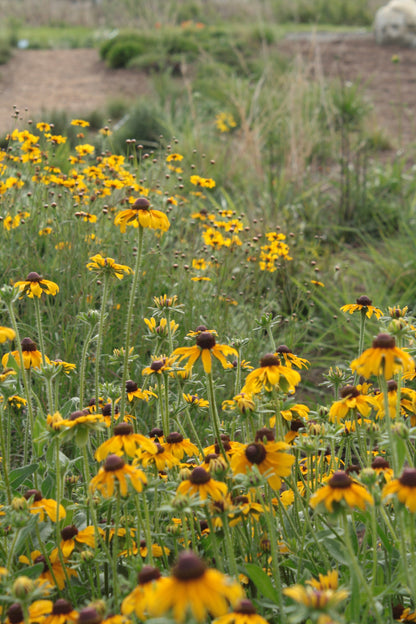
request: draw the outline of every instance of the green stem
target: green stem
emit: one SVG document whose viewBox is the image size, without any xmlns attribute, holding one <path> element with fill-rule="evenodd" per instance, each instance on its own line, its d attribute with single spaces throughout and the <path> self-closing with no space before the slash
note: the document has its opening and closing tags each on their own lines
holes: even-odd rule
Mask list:
<svg viewBox="0 0 416 624">
<path fill-rule="evenodd" d="M 136 296 L 136 292 L 139 282 L 141 270 L 143 239 L 143 228 L 140 224 L 138 227 L 138 236 L 137 253 L 132 284 L 130 292 L 129 301 L 127 311 L 125 335 L 125 348 L 123 366 L 121 386 L 120 417 L 120 421 L 124 420 L 126 397 L 126 382 L 128 378 L 129 370 L 129 354 L 131 334 L 131 328 L 133 316 L 133 309 Z"/>
<path fill-rule="evenodd" d="M 0 405 L 0 440 L 2 459 L 2 469 L 8 504 L 10 505 L 12 499 L 12 495 L 9 478 L 9 471 L 8 458 L 6 452 L 6 448 L 4 430 L 4 421 L 3 416 L 5 415 L 4 404 L 4 399 Z"/>
<path fill-rule="evenodd" d="M 144 530 L 147 547 L 148 550 L 149 564 L 154 565 L 152 549 L 152 542 L 151 529 L 149 509 L 145 491 L 143 493 L 141 499 L 143 501 L 144 515 L 145 516 L 144 521 Z"/>
<path fill-rule="evenodd" d="M 99 404 L 99 375 L 101 352 L 103 340 L 104 327 L 104 323 L 106 315 L 105 310 L 107 302 L 109 286 L 109 275 L 105 273 L 104 279 L 100 310 L 99 327 L 98 332 L 96 349 L 95 366 L 95 396 L 97 411 Z"/>
<path fill-rule="evenodd" d="M 85 389 L 86 379 L 86 367 L 87 363 L 88 349 L 94 329 L 94 327 L 90 326 L 86 337 L 83 345 L 80 364 L 80 372 L 79 377 L 80 381 L 79 392 L 79 400 L 80 402 L 79 409 L 83 409 Z M 96 408 L 98 412 L 99 406 L 97 403 Z"/>
<path fill-rule="evenodd" d="M 212 425 L 214 430 L 214 434 L 220 450 L 221 455 L 222 454 L 227 465 L 229 468 L 229 459 L 225 451 L 220 432 L 220 425 L 218 413 L 215 398 L 214 388 L 213 381 L 212 372 L 206 372 L 207 387 L 209 404 Z"/>
<path fill-rule="evenodd" d="M 385 419 L 388 436 L 389 440 L 389 444 L 392 460 L 392 465 L 393 471 L 395 475 L 399 474 L 399 463 L 397 453 L 397 449 L 394 438 L 393 433 L 392 426 L 392 422 L 390 416 L 389 404 L 388 397 L 388 389 L 387 382 L 384 375 L 379 375 L 379 384 L 381 389 L 383 393 L 384 405 Z"/>
</svg>

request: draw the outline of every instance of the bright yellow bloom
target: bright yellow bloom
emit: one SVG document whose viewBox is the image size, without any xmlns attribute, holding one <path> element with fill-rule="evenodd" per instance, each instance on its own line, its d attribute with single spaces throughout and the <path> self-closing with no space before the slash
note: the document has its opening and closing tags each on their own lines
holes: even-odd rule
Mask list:
<svg viewBox="0 0 416 624">
<path fill-rule="evenodd" d="M 322 487 L 313 494 L 310 500 L 310 504 L 313 508 L 317 507 L 320 503 L 324 503 L 326 509 L 330 512 L 334 511 L 333 507 L 334 503 L 338 506 L 343 500 L 349 508 L 357 507 L 364 510 L 367 504 L 373 505 L 374 501 L 373 498 L 363 485 L 355 482 L 343 471 L 338 471 L 333 474 L 327 485 Z"/>
<path fill-rule="evenodd" d="M 102 274 L 106 273 L 115 277 L 120 280 L 122 280 L 126 274 L 130 274 L 133 273 L 132 269 L 125 265 L 117 264 L 113 258 L 109 257 L 104 257 L 99 253 L 89 258 L 90 262 L 85 266 L 91 271 L 95 271 Z"/>
<path fill-rule="evenodd" d="M 29 505 L 29 509 L 32 514 L 39 514 L 41 522 L 45 520 L 45 513 L 53 522 L 57 522 L 62 519 L 65 518 L 66 514 L 64 507 L 62 505 L 58 505 L 56 501 L 52 499 L 44 499 L 40 491 L 34 489 L 25 491 L 24 498 L 27 500 L 33 499 Z"/>
<path fill-rule="evenodd" d="M 213 188 L 217 185 L 216 184 L 214 180 L 210 178 L 203 178 L 197 175 L 193 175 L 190 179 L 191 184 L 201 187 L 206 188 Z"/>
<path fill-rule="evenodd" d="M 160 572 L 158 569 L 148 565 L 143 566 L 138 575 L 138 584 L 131 593 L 126 596 L 123 601 L 121 607 L 121 612 L 125 615 L 129 615 L 134 612 L 139 620 L 144 620 L 148 615 L 149 610 L 154 602 L 154 593 L 161 576 Z"/>
<path fill-rule="evenodd" d="M 100 445 L 97 449 L 94 456 L 97 461 L 102 461 L 110 454 L 120 455 L 123 453 L 130 457 L 135 457 L 139 449 L 145 450 L 151 453 L 156 453 L 157 449 L 155 443 L 150 439 L 138 433 L 134 433 L 133 426 L 125 422 L 117 424 L 114 428 L 114 435 Z"/>
<path fill-rule="evenodd" d="M 90 125 L 90 123 L 88 121 L 79 119 L 74 119 L 71 121 L 71 125 L 83 127 L 89 127 Z"/>
<path fill-rule="evenodd" d="M 196 344 L 192 347 L 182 347 L 178 348 L 173 352 L 173 356 L 179 356 L 179 362 L 185 359 L 189 359 L 185 367 L 188 372 L 191 369 L 200 356 L 205 373 L 211 373 L 212 367 L 212 356 L 218 359 L 225 369 L 232 368 L 232 364 L 225 359 L 226 356 L 233 355 L 238 356 L 238 352 L 232 347 L 225 345 L 217 345 L 215 337 L 212 332 L 202 331 L 196 338 Z"/>
<path fill-rule="evenodd" d="M 374 397 L 363 394 L 361 394 L 359 388 L 351 385 L 347 385 L 342 388 L 340 392 L 341 399 L 332 404 L 329 413 L 329 418 L 330 422 L 336 423 L 340 424 L 343 419 L 347 416 L 350 409 L 354 409 L 363 416 L 366 417 L 370 414 L 371 410 L 375 405 Z"/>
<path fill-rule="evenodd" d="M 233 611 L 213 620 L 212 624 L 268 624 L 268 622 L 261 616 L 257 613 L 251 601 L 247 599 L 242 599 L 235 607 Z"/>
<path fill-rule="evenodd" d="M 37 368 L 41 368 L 42 362 L 42 356 L 41 352 L 37 350 L 37 345 L 29 338 L 24 338 L 21 343 L 24 369 Z M 4 369 L 6 369 L 8 364 L 9 356 L 13 357 L 19 367 L 21 366 L 20 361 L 20 355 L 18 349 L 9 353 L 4 354 L 1 361 Z M 46 363 L 50 363 L 49 359 L 44 355 Z"/>
<path fill-rule="evenodd" d="M 384 486 L 382 493 L 383 498 L 390 499 L 393 495 L 397 495 L 399 502 L 405 505 L 410 512 L 415 513 L 416 511 L 416 469 L 412 468 L 405 468 L 400 478 L 391 481 Z"/>
<path fill-rule="evenodd" d="M 44 291 L 45 294 L 50 294 L 54 296 L 59 292 L 59 288 L 57 284 L 51 281 L 44 279 L 36 272 L 30 272 L 25 281 L 18 281 L 13 285 L 30 298 L 37 296 L 39 299 Z"/>
<path fill-rule="evenodd" d="M 243 597 L 243 590 L 239 584 L 215 569 L 207 569 L 203 561 L 192 552 L 186 551 L 180 554 L 177 562 L 172 571 L 172 577 L 162 578 L 158 581 L 151 605 L 149 609 L 150 615 L 158 617 L 171 612 L 176 622 L 183 623 L 189 611 L 199 623 L 205 620 L 208 613 L 216 617 L 225 615 L 229 608 L 229 604 L 234 605 Z"/>
<path fill-rule="evenodd" d="M 260 360 L 260 368 L 253 370 L 247 377 L 242 392 L 257 394 L 263 389 L 270 392 L 273 388 L 280 387 L 283 391 L 294 392 L 295 385 L 298 385 L 301 379 L 300 374 L 288 366 L 283 366 L 279 357 L 275 354 L 267 354 Z"/>
<path fill-rule="evenodd" d="M 218 501 L 222 501 L 226 496 L 228 492 L 227 486 L 225 483 L 212 479 L 209 473 L 202 467 L 197 467 L 193 469 L 189 478 L 181 482 L 177 489 L 176 493 L 186 496 L 199 496 L 200 500 L 205 500 L 208 498 Z"/>
<path fill-rule="evenodd" d="M 341 311 L 352 314 L 356 311 L 363 311 L 369 319 L 373 314 L 379 319 L 384 313 L 378 308 L 372 306 L 372 302 L 367 296 L 363 295 L 356 300 L 356 304 L 347 304 L 341 307 Z"/>
<path fill-rule="evenodd" d="M 160 211 L 151 208 L 151 204 L 147 198 L 141 197 L 135 201 L 131 208 L 121 211 L 115 218 L 115 225 L 119 226 L 121 233 L 125 233 L 127 225 L 128 226 L 148 228 L 162 231 L 163 232 L 168 230 L 170 226 L 169 220 L 166 215 Z"/>
<path fill-rule="evenodd" d="M 0 327 L 0 343 L 3 343 L 7 341 L 5 340 L 13 340 L 15 337 L 15 332 L 13 329 L 1 326 Z"/>
<path fill-rule="evenodd" d="M 406 373 L 414 369 L 415 365 L 413 358 L 405 351 L 396 347 L 394 337 L 384 333 L 380 333 L 373 341 L 372 347 L 366 350 L 355 360 L 351 364 L 352 371 L 361 376 L 368 378 L 373 375 L 378 376 L 382 375 L 387 380 L 392 379 L 394 375 L 399 372 Z"/>
<path fill-rule="evenodd" d="M 91 481 L 89 486 L 91 491 L 99 490 L 104 498 L 109 498 L 113 496 L 117 482 L 120 489 L 120 493 L 123 497 L 128 495 L 128 480 L 137 492 L 141 492 L 143 488 L 147 483 L 147 478 L 143 471 L 136 467 L 127 465 L 121 457 L 117 455 L 112 454 L 107 456 L 104 466 L 100 469 L 98 473 Z"/>
</svg>

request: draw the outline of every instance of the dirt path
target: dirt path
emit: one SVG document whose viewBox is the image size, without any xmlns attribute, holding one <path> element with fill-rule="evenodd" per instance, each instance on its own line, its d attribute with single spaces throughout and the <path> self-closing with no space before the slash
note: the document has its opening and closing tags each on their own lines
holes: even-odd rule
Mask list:
<svg viewBox="0 0 416 624">
<path fill-rule="evenodd" d="M 130 70 L 110 70 L 100 59 L 96 49 L 72 49 L 68 50 L 17 50 L 8 64 L 0 67 L 0 132 L 6 132 L 16 126 L 13 105 L 20 111 L 20 116 L 26 121 L 32 117 L 38 118 L 49 111 L 65 110 L 77 117 L 97 109 L 104 109 L 107 101 L 119 97 L 133 100 L 149 92 L 149 83 L 145 75 L 139 72 Z M 44 121 L 48 121 L 46 114 Z"/>
<path fill-rule="evenodd" d="M 279 49 L 283 54 L 291 56 L 300 55 L 305 63 L 309 64 L 311 74 L 318 78 L 322 76 L 339 80 L 340 86 L 349 82 L 357 83 L 362 87 L 365 97 L 372 106 L 377 124 L 390 138 L 393 146 L 397 149 L 416 141 L 416 49 L 401 48 L 394 46 L 380 47 L 370 33 L 359 36 L 347 36 L 339 35 L 304 38 L 289 38 L 279 43 Z M 396 56 L 397 62 L 392 62 Z"/>
<path fill-rule="evenodd" d="M 96 49 L 73 49 L 69 50 L 17 50 L 8 64 L 0 67 L 0 132 L 9 131 L 16 123 L 13 117 L 13 105 L 17 106 L 24 120 L 45 114 L 47 119 L 47 111 L 64 109 L 77 116 L 104 107 L 109 100 L 119 97 L 133 100 L 139 96 L 150 92 L 150 83 L 145 74 L 131 70 L 110 70 L 100 59 Z M 378 46 L 371 35 L 318 35 L 289 37 L 278 44 L 280 52 L 292 58 L 299 54 L 308 67 L 312 76 L 337 78 L 341 83 L 357 82 L 362 85 L 366 97 L 373 106 L 377 123 L 391 139 L 394 147 L 398 148 L 416 140 L 416 49 L 405 49 Z M 400 61 L 394 64 L 391 59 L 396 55 Z"/>
</svg>

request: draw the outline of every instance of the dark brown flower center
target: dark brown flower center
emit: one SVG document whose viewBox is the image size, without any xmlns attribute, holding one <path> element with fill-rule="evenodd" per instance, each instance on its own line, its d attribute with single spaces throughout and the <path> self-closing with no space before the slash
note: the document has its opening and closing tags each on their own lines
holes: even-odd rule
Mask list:
<svg viewBox="0 0 416 624">
<path fill-rule="evenodd" d="M 334 473 L 334 474 L 328 482 L 329 486 L 334 489 L 345 489 L 349 487 L 352 483 L 352 481 L 348 475 L 343 471 L 338 471 Z"/>
<path fill-rule="evenodd" d="M 262 368 L 266 367 L 279 366 L 281 363 L 279 358 L 276 354 L 268 353 L 263 356 L 260 361 L 260 367 Z"/>
<path fill-rule="evenodd" d="M 21 345 L 22 351 L 31 352 L 35 351 L 37 350 L 37 346 L 35 342 L 31 339 L 27 337 L 21 341 Z"/>
<path fill-rule="evenodd" d="M 374 469 L 386 469 L 390 467 L 389 463 L 384 457 L 378 456 L 372 461 L 371 467 Z"/>
<path fill-rule="evenodd" d="M 84 607 L 79 613 L 78 620 L 78 624 L 99 624 L 102 620 L 102 618 L 94 607 Z"/>
<path fill-rule="evenodd" d="M 259 443 L 252 443 L 247 446 L 245 450 L 245 455 L 247 459 L 250 463 L 259 465 L 263 462 L 266 457 L 266 451 L 263 444 Z"/>
<path fill-rule="evenodd" d="M 129 435 L 133 433 L 133 427 L 130 423 L 123 422 L 118 424 L 114 427 L 114 435 L 122 436 L 125 435 Z"/>
<path fill-rule="evenodd" d="M 13 603 L 8 609 L 7 613 L 9 620 L 11 624 L 18 624 L 24 620 L 24 616 L 22 608 L 20 604 L 16 603 Z"/>
<path fill-rule="evenodd" d="M 43 564 L 43 568 L 42 572 L 47 572 L 49 569 L 46 559 L 43 555 L 38 555 L 34 560 L 33 562 L 34 564 L 41 563 Z"/>
<path fill-rule="evenodd" d="M 216 342 L 215 336 L 214 336 L 211 332 L 203 331 L 197 336 L 196 341 L 196 345 L 200 348 L 204 350 L 205 349 L 211 349 L 215 346 Z"/>
<path fill-rule="evenodd" d="M 157 580 L 161 577 L 160 571 L 156 568 L 149 565 L 145 565 L 140 571 L 138 575 L 138 584 L 141 585 Z"/>
<path fill-rule="evenodd" d="M 89 410 L 79 410 L 72 412 L 69 416 L 68 420 L 73 421 L 77 420 L 77 419 L 87 415 L 90 413 Z"/>
<path fill-rule="evenodd" d="M 173 432 L 169 434 L 166 439 L 167 443 L 172 444 L 178 444 L 182 442 L 183 442 L 183 436 L 178 432 Z"/>
<path fill-rule="evenodd" d="M 241 504 L 247 504 L 249 503 L 249 499 L 247 496 L 243 495 L 240 495 L 234 498 L 234 502 L 236 505 Z"/>
<path fill-rule="evenodd" d="M 161 454 L 165 452 L 165 448 L 159 443 L 155 443 L 157 448 L 157 454 Z"/>
<path fill-rule="evenodd" d="M 198 333 L 205 332 L 207 331 L 207 327 L 203 325 L 201 325 L 196 327 L 195 332 L 200 332 Z"/>
<path fill-rule="evenodd" d="M 33 497 L 34 502 L 37 502 L 42 500 L 42 495 L 40 491 L 35 489 L 29 489 L 31 490 L 27 490 L 23 497 L 27 500 L 28 500 Z"/>
<path fill-rule="evenodd" d="M 356 397 L 360 394 L 358 390 L 355 386 L 351 385 L 346 385 L 341 389 L 340 394 L 341 398 L 351 397 Z"/>
<path fill-rule="evenodd" d="M 78 534 L 78 530 L 76 526 L 74 525 L 68 525 L 61 530 L 61 536 L 64 541 L 69 540 L 76 536 Z"/>
<path fill-rule="evenodd" d="M 203 576 L 206 570 L 206 565 L 200 558 L 190 551 L 182 553 L 179 557 L 177 562 L 172 571 L 174 577 L 179 580 L 186 581 L 197 579 Z"/>
<path fill-rule="evenodd" d="M 373 348 L 386 349 L 393 349 L 395 346 L 395 338 L 385 333 L 380 333 L 373 341 L 372 346 Z"/>
<path fill-rule="evenodd" d="M 367 307 L 372 305 L 372 302 L 368 296 L 364 295 L 363 295 L 356 299 L 356 303 L 359 305 Z"/>
<path fill-rule="evenodd" d="M 153 361 L 150 366 L 150 368 L 152 371 L 157 372 L 162 369 L 165 364 L 166 360 L 166 358 L 161 358 L 163 359 Z"/>
<path fill-rule="evenodd" d="M 128 380 L 126 383 L 126 389 L 128 393 L 137 391 L 138 390 L 138 386 L 137 383 L 132 380 Z"/>
<path fill-rule="evenodd" d="M 205 464 L 209 464 L 212 460 L 216 460 L 219 456 L 219 454 L 215 453 L 210 453 L 205 456 L 204 461 Z"/>
<path fill-rule="evenodd" d="M 104 470 L 107 472 L 110 472 L 119 470 L 123 468 L 125 464 L 124 460 L 119 456 L 114 454 L 111 454 L 107 456 L 104 466 Z"/>
<path fill-rule="evenodd" d="M 252 603 L 249 599 L 242 599 L 238 605 L 234 610 L 235 613 L 247 614 L 248 615 L 256 614 L 256 611 Z"/>
<path fill-rule="evenodd" d="M 416 487 L 416 469 L 406 468 L 408 469 L 404 469 L 399 481 L 401 485 L 411 487 Z"/>
<path fill-rule="evenodd" d="M 154 428 L 148 433 L 149 437 L 154 438 L 158 438 L 163 436 L 163 430 L 159 428 Z"/>
<path fill-rule="evenodd" d="M 393 392 L 397 391 L 398 387 L 397 382 L 394 380 L 389 380 L 387 383 L 387 388 L 388 392 Z"/>
<path fill-rule="evenodd" d="M 305 426 L 303 422 L 300 419 L 296 419 L 291 421 L 290 428 L 291 431 L 296 432 Z"/>
<path fill-rule="evenodd" d="M 62 614 L 66 614 L 70 613 L 73 609 L 73 608 L 70 602 L 64 599 L 60 598 L 55 601 L 55 602 L 53 606 L 52 613 L 52 614 L 57 615 Z"/>
<path fill-rule="evenodd" d="M 292 353 L 292 352 L 286 345 L 282 344 L 283 345 L 279 345 L 276 350 L 276 353 L 284 353 L 289 354 L 287 353 Z"/>
<path fill-rule="evenodd" d="M 37 272 L 30 272 L 27 277 L 26 280 L 26 281 L 33 282 L 39 282 L 43 279 L 42 278 Z"/>
<path fill-rule="evenodd" d="M 134 203 L 132 207 L 132 209 L 139 210 L 147 210 L 149 209 L 151 204 L 150 204 L 149 200 L 145 197 L 139 197 Z"/>
<path fill-rule="evenodd" d="M 189 478 L 192 484 L 199 485 L 201 485 L 209 482 L 211 478 L 209 474 L 204 468 L 200 467 L 197 467 L 193 469 Z"/>
<path fill-rule="evenodd" d="M 273 432 L 271 429 L 264 427 L 256 432 L 255 437 L 255 442 L 263 441 L 264 437 L 268 441 L 274 441 L 275 437 Z"/>
</svg>

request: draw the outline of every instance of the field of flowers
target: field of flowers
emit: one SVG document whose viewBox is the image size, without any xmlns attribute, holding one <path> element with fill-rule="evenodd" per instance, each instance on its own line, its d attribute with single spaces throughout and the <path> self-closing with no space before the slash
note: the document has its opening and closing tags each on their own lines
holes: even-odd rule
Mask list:
<svg viewBox="0 0 416 624">
<path fill-rule="evenodd" d="M 154 153 L 131 141 L 127 154 L 113 153 L 109 127 L 102 128 L 94 144 L 85 141 L 89 122 L 75 118 L 68 129 L 77 131 L 74 147 L 46 121 L 12 132 L 1 155 L 3 285 L 0 290 L 2 359 L 0 417 L 1 476 L 0 569 L 2 620 L 9 623 L 32 622 L 51 624 L 143 621 L 233 624 L 415 621 L 416 575 L 415 531 L 416 493 L 415 443 L 416 405 L 413 320 L 406 307 L 377 308 L 365 293 L 352 302 L 335 301 L 340 316 L 357 319 L 356 341 L 347 366 L 334 363 L 324 376 L 326 400 L 320 405 L 310 392 L 302 395 L 302 379 L 315 365 L 295 350 L 309 323 L 291 314 L 289 302 L 279 305 L 280 316 L 269 311 L 275 293 L 291 295 L 290 286 L 300 266 L 290 233 L 256 220 L 225 192 L 216 194 L 215 163 L 201 154 L 185 152 L 175 138 Z M 223 114 L 217 118 L 218 129 L 232 128 L 233 118 Z M 324 289 L 319 279 L 312 279 L 309 288 Z M 366 328 L 370 323 L 374 341 L 368 345 Z M 304 290 L 294 296 L 308 302 Z"/>
</svg>

